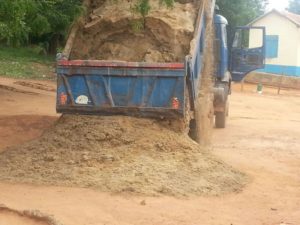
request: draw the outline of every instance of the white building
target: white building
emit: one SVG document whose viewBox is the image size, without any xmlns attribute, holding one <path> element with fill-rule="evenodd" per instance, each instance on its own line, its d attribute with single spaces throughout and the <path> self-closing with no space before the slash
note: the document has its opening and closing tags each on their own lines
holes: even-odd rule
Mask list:
<svg viewBox="0 0 300 225">
<path fill-rule="evenodd" d="M 289 75 L 290 76 L 300 76 L 300 16 L 286 11 L 280 12 L 276 10 L 273 10 L 269 12 L 250 23 L 251 26 L 262 26 L 266 27 L 266 68 L 259 71 L 268 73 Z M 250 46 L 257 46 L 261 40 L 260 36 L 254 32 L 251 32 L 250 37 Z"/>
</svg>

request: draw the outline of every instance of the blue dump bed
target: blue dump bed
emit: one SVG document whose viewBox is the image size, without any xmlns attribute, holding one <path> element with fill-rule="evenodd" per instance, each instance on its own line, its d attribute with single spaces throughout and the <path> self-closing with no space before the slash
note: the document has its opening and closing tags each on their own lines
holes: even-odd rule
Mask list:
<svg viewBox="0 0 300 225">
<path fill-rule="evenodd" d="M 61 113 L 70 113 L 101 114 L 106 115 L 119 114 L 143 116 L 156 116 L 173 117 L 184 116 L 186 77 L 186 66 L 182 63 L 137 63 L 89 60 L 59 60 L 57 67 L 57 111 Z"/>
</svg>

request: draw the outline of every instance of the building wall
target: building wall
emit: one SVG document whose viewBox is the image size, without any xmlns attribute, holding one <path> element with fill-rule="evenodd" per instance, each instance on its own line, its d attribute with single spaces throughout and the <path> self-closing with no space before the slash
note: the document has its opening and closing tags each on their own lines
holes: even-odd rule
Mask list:
<svg viewBox="0 0 300 225">
<path fill-rule="evenodd" d="M 293 23 L 289 20 L 274 12 L 270 14 L 255 22 L 252 26 L 265 26 L 267 35 L 279 35 L 278 50 L 278 56 L 275 58 L 266 58 L 266 65 L 265 69 L 261 70 L 263 72 L 279 74 L 283 74 L 293 76 L 300 76 L 300 29 Z M 249 46 L 251 47 L 259 45 L 261 39 L 259 34 L 255 31 L 250 33 L 250 37 Z"/>
<path fill-rule="evenodd" d="M 300 66 L 300 28 L 298 28 L 298 37 L 297 37 L 299 41 L 298 42 L 298 64 L 297 62 L 299 68 Z"/>
</svg>

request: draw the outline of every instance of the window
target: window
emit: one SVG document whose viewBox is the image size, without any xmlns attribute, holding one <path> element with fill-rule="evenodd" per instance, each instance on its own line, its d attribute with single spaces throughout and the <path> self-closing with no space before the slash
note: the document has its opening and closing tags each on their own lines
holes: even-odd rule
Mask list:
<svg viewBox="0 0 300 225">
<path fill-rule="evenodd" d="M 225 49 L 226 47 L 227 49 L 227 30 L 226 25 L 224 25 L 222 26 L 222 30 L 224 37 L 224 41 L 223 41 Z"/>
<path fill-rule="evenodd" d="M 246 28 L 237 28 L 236 31 L 233 44 L 233 48 L 244 49 L 254 49 L 261 48 L 263 45 L 263 41 L 264 33 L 263 29 L 258 28 L 254 27 L 248 27 L 250 28 L 244 27 Z"/>
<path fill-rule="evenodd" d="M 279 36 L 277 35 L 266 35 L 266 58 L 277 58 L 278 56 L 278 52 Z"/>
</svg>

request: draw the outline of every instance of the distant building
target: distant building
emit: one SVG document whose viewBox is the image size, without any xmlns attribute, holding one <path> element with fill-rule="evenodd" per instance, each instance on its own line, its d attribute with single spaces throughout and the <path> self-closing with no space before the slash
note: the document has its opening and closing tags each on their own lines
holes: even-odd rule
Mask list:
<svg viewBox="0 0 300 225">
<path fill-rule="evenodd" d="M 266 68 L 259 71 L 269 73 L 278 74 L 282 74 L 290 76 L 296 76 L 300 77 L 300 15 L 294 14 L 286 11 L 280 12 L 276 10 L 273 10 L 251 22 L 250 25 L 255 26 L 262 26 L 266 27 Z M 250 46 L 256 46 L 260 40 L 258 36 L 255 32 L 251 32 L 250 37 Z"/>
</svg>

